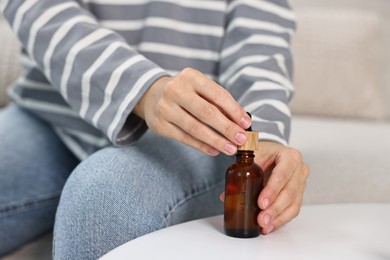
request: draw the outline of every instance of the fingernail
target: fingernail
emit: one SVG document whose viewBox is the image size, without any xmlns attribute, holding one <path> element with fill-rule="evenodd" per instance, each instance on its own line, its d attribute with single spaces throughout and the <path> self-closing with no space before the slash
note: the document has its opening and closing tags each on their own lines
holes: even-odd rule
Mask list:
<svg viewBox="0 0 390 260">
<path fill-rule="evenodd" d="M 250 127 L 251 125 L 251 119 L 248 117 L 244 117 L 240 120 L 242 121 L 240 122 L 242 127 L 245 128 L 245 129 Z"/>
<path fill-rule="evenodd" d="M 262 203 L 263 207 L 263 209 L 266 209 L 268 207 L 269 203 L 269 199 L 267 198 L 265 198 Z"/>
<path fill-rule="evenodd" d="M 234 145 L 229 143 L 227 144 L 226 144 L 224 148 L 227 153 L 231 154 L 231 155 L 236 153 L 236 151 L 237 147 Z"/>
<path fill-rule="evenodd" d="M 265 215 L 263 219 L 264 219 L 264 224 L 267 226 L 268 225 L 270 220 L 270 216 L 268 214 L 266 215 Z"/>
<path fill-rule="evenodd" d="M 215 156 L 219 154 L 220 152 L 214 148 L 210 148 L 209 150 L 209 154 L 213 156 Z"/>
<path fill-rule="evenodd" d="M 246 134 L 241 132 L 238 132 L 235 137 L 236 141 L 240 143 L 241 144 L 245 143 L 246 141 Z"/>
<path fill-rule="evenodd" d="M 274 226 L 272 225 L 268 227 L 270 228 L 267 229 L 267 234 L 271 233 L 274 229 Z"/>
</svg>

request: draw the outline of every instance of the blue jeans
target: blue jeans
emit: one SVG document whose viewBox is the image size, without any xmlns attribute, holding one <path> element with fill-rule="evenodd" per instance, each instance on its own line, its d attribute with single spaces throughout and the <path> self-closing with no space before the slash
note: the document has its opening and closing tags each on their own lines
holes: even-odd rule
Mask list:
<svg viewBox="0 0 390 260">
<path fill-rule="evenodd" d="M 219 200 L 219 194 L 223 191 L 225 170 L 232 159 L 223 155 L 216 157 L 210 157 L 177 142 L 157 136 L 149 132 L 135 145 L 125 148 L 106 147 L 80 163 L 62 144 L 49 126 L 22 109 L 15 106 L 10 106 L 0 113 L 0 201 L 0 241 L 7 241 L 0 244 L 0 255 L 16 247 L 51 228 L 55 217 L 54 236 L 54 259 L 95 259 L 123 243 L 153 231 L 172 225 L 194 219 L 222 213 L 223 205 Z"/>
<path fill-rule="evenodd" d="M 79 162 L 64 146 L 53 132 L 46 124 L 25 111 L 13 105 L 11 105 L 4 109 L 0 110 L 0 255 L 14 249 L 22 244 L 51 229 L 54 223 L 54 218 L 61 191 L 69 175 Z"/>
</svg>

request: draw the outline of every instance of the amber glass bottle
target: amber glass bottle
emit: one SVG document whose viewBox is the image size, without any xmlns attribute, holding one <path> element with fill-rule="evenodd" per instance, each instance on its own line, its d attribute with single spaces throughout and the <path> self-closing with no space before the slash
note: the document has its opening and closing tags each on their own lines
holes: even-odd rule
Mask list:
<svg viewBox="0 0 390 260">
<path fill-rule="evenodd" d="M 258 132 L 247 131 L 248 140 L 246 144 L 238 147 L 238 151 L 236 155 L 236 162 L 230 165 L 226 172 L 225 185 L 224 223 L 225 234 L 229 236 L 243 238 L 249 238 L 259 236 L 261 229 L 257 222 L 257 217 L 260 211 L 260 210 L 257 204 L 258 197 L 263 187 L 263 182 L 264 174 L 261 168 L 254 161 L 254 150 L 256 150 L 258 141 Z"/>
</svg>

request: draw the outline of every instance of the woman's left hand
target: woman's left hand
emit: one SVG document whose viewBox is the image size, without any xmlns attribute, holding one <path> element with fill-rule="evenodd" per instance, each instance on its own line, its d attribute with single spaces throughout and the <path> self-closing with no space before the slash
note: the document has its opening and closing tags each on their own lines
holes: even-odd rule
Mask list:
<svg viewBox="0 0 390 260">
<path fill-rule="evenodd" d="M 275 142 L 261 141 L 258 149 L 255 153 L 255 161 L 265 171 L 266 175 L 269 179 L 266 185 L 260 194 L 258 200 L 258 204 L 261 210 L 257 220 L 262 229 L 262 234 L 268 234 L 274 230 L 289 222 L 299 214 L 302 203 L 304 192 L 306 188 L 306 181 L 309 175 L 309 168 L 303 161 L 301 153 L 296 149 L 284 146 Z"/>
</svg>

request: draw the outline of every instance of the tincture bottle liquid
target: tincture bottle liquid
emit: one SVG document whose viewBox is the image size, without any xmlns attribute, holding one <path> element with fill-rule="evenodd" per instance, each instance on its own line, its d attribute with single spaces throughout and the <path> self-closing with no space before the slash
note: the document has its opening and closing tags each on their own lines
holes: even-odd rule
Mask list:
<svg viewBox="0 0 390 260">
<path fill-rule="evenodd" d="M 263 187 L 263 182 L 264 174 L 261 168 L 254 161 L 255 156 L 253 151 L 257 149 L 258 139 L 258 132 L 252 132 L 250 128 L 247 132 L 247 142 L 243 145 L 238 147 L 238 151 L 236 155 L 236 162 L 230 165 L 226 172 L 225 185 L 224 219 L 224 226 L 225 234 L 229 236 L 241 238 L 250 238 L 260 235 L 261 229 L 257 222 L 257 217 L 260 211 L 260 210 L 257 204 L 258 197 Z"/>
</svg>

